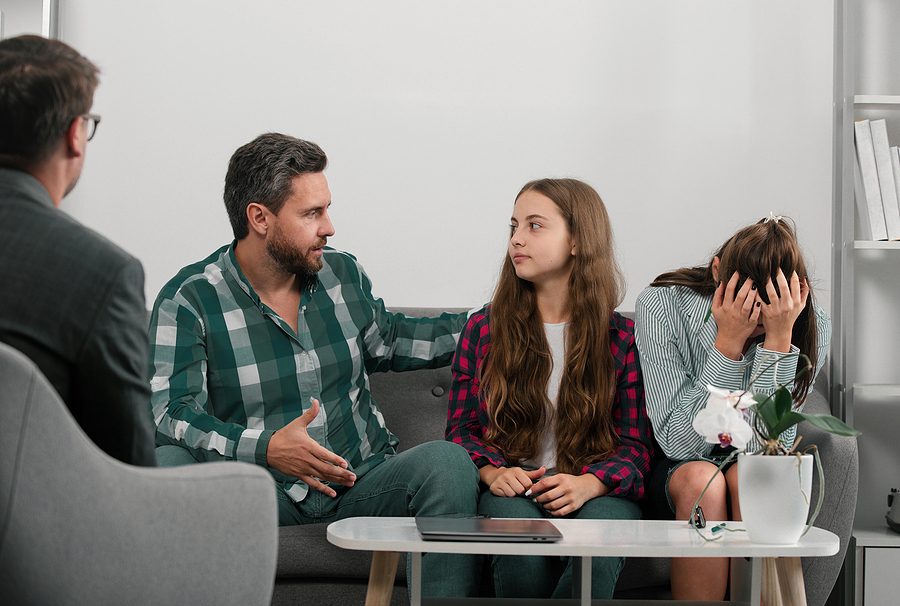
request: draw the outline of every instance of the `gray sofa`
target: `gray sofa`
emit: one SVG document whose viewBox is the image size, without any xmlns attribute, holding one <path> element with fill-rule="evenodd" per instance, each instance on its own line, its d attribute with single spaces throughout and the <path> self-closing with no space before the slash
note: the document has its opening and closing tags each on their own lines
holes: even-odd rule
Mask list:
<svg viewBox="0 0 900 606">
<path fill-rule="evenodd" d="M 371 558 L 371 553 L 344 550 L 333 546 L 326 540 L 326 524 L 280 528 L 276 581 L 272 604 L 281 606 L 308 603 L 341 606 L 364 603 Z M 803 559 L 803 567 L 809 606 L 823 606 L 840 571 L 851 532 L 856 503 L 858 464 L 856 439 L 832 436 L 804 423 L 798 428 L 804 444 L 817 444 L 820 450 L 828 487 L 822 509 L 815 525 L 833 531 L 840 537 L 841 549 L 835 557 Z M 371 389 L 390 429 L 400 439 L 400 448 L 404 449 L 426 441 L 443 439 L 448 405 L 447 395 L 451 381 L 450 368 L 400 373 L 377 373 L 370 377 Z M 617 585 L 616 598 L 664 599 L 670 597 L 668 560 L 661 558 L 633 558 L 628 560 Z M 829 412 L 827 379 L 821 375 L 805 406 L 811 412 Z M 401 556 L 392 601 L 394 605 L 408 604 L 405 556 Z M 394 310 L 410 316 L 428 316 L 451 310 L 435 308 L 398 308 Z M 818 478 L 814 480 L 813 503 L 818 497 Z M 490 585 L 489 579 L 481 579 L 487 590 Z"/>
</svg>

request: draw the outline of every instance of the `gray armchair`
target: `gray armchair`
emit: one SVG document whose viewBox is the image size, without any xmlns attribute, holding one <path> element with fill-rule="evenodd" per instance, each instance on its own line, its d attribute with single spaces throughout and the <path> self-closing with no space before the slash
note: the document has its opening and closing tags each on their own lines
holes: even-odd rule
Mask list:
<svg viewBox="0 0 900 606">
<path fill-rule="evenodd" d="M 0 584 L 5 604 L 268 604 L 272 597 L 278 544 L 276 499 L 273 481 L 267 470 L 244 463 L 218 463 L 166 469 L 135 467 L 118 462 L 98 449 L 85 435 L 48 382 L 28 358 L 5 344 L 0 344 Z"/>
</svg>

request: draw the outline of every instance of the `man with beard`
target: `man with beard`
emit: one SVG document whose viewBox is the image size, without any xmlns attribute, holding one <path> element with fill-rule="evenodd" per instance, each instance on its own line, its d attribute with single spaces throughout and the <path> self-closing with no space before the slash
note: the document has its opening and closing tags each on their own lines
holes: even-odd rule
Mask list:
<svg viewBox="0 0 900 606">
<path fill-rule="evenodd" d="M 45 375 L 87 435 L 106 453 L 129 464 L 155 466 L 153 431 L 147 413 L 149 391 L 145 374 L 147 347 L 143 268 L 137 259 L 59 210 L 63 198 L 73 189 L 82 170 L 88 142 L 93 136 L 100 118 L 90 113 L 99 70 L 87 59 L 64 43 L 35 36 L 21 36 L 0 41 L 0 340 L 25 353 Z"/>
<path fill-rule="evenodd" d="M 155 303 L 150 324 L 151 407 L 157 430 L 157 455 L 162 466 L 208 461 L 241 460 L 267 467 L 277 481 L 280 525 L 326 522 L 353 516 L 476 515 L 478 473 L 464 449 L 443 439 L 397 453 L 397 438 L 390 433 L 368 389 L 368 373 L 448 365 L 467 314 L 445 314 L 438 318 L 410 318 L 387 312 L 382 301 L 372 296 L 370 281 L 353 256 L 324 246 L 334 231 L 328 212 L 332 198 L 323 172 L 328 160 L 317 144 L 270 132 L 239 148 L 231 158 L 225 181 L 224 198 L 235 240 L 200 262 L 184 268 L 162 290 Z M 432 596 L 456 596 L 474 593 L 476 557 L 430 554 L 423 559 L 423 593 Z"/>
</svg>

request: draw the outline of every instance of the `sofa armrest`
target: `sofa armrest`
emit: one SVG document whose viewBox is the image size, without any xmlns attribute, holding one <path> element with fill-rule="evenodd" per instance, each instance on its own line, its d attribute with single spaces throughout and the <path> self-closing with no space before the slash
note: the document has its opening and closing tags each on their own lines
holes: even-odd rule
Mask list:
<svg viewBox="0 0 900 606">
<path fill-rule="evenodd" d="M 852 532 L 855 515 L 859 472 L 857 438 L 836 435 L 824 431 L 804 421 L 798 425 L 797 435 L 802 437 L 798 449 L 815 445 L 818 449 L 826 483 L 822 507 L 814 525 L 834 533 L 840 538 L 840 550 L 835 556 L 803 559 L 803 569 L 808 605 L 823 605 L 827 600 L 841 569 Z M 804 412 L 815 413 L 831 413 L 827 397 L 829 392 L 827 378 L 821 372 L 815 386 L 804 405 Z M 817 471 L 813 478 L 813 487 L 811 497 L 811 514 L 817 502 L 821 487 Z"/>
</svg>

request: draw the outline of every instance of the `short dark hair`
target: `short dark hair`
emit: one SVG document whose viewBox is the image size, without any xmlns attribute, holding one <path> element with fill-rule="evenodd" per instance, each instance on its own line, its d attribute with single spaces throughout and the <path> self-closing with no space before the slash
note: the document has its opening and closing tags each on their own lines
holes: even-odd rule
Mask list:
<svg viewBox="0 0 900 606">
<path fill-rule="evenodd" d="M 62 42 L 33 35 L 24 35 L 0 41 L 0 164 L 19 166 L 41 161 L 49 157 L 74 120 L 89 111 L 92 105 L 94 91 L 99 83 L 97 67 L 74 49 Z"/>
<path fill-rule="evenodd" d="M 224 201 L 232 227 L 235 239 L 240 240 L 246 237 L 249 231 L 246 209 L 250 203 L 260 204 L 277 214 L 293 190 L 292 179 L 298 175 L 323 172 L 327 164 L 327 156 L 317 144 L 278 133 L 265 133 L 238 149 L 231 158 L 225 180 Z"/>
</svg>

